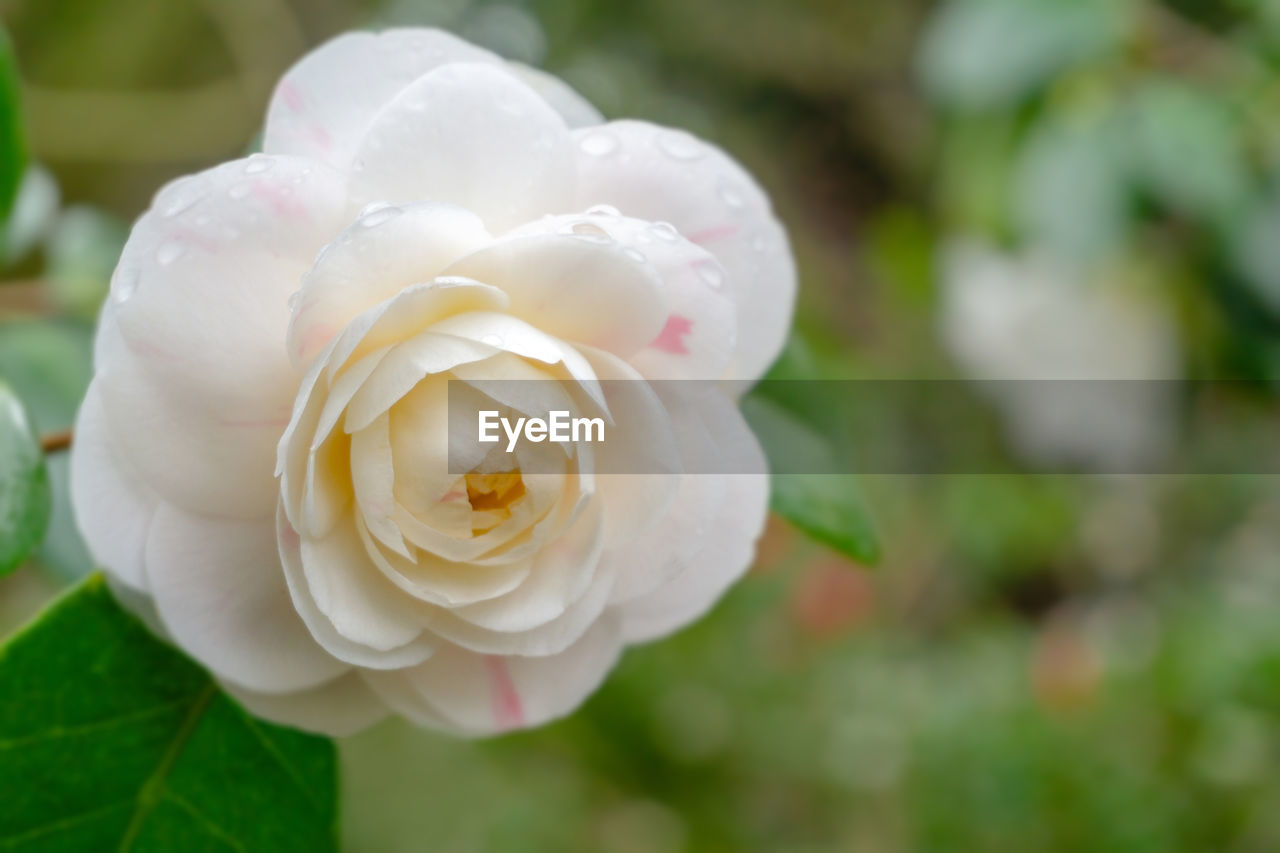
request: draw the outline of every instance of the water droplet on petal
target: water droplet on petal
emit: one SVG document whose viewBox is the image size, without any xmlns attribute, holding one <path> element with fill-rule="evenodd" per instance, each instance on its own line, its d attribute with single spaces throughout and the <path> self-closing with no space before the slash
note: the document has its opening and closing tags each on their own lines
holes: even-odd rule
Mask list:
<svg viewBox="0 0 1280 853">
<path fill-rule="evenodd" d="M 731 184 L 726 182 L 720 185 L 718 192 L 720 198 L 728 207 L 735 208 L 742 208 L 746 203 L 745 198 L 741 191 Z"/>
<path fill-rule="evenodd" d="M 375 203 L 365 208 L 361 215 L 360 220 L 361 225 L 366 228 L 374 228 L 401 216 L 404 212 L 402 208 L 383 203 Z"/>
<path fill-rule="evenodd" d="M 288 306 L 291 312 L 295 310 L 302 294 L 300 290 L 292 293 L 288 298 Z"/>
<path fill-rule="evenodd" d="M 632 247 L 625 247 L 622 252 L 630 259 L 638 263 L 644 263 L 647 259 L 646 255 L 642 252 Z"/>
<path fill-rule="evenodd" d="M 664 221 L 654 222 L 650 229 L 654 236 L 661 240 L 668 242 L 675 242 L 679 236 L 678 232 L 674 226 Z"/>
<path fill-rule="evenodd" d="M 704 148 L 698 140 L 686 132 L 675 130 L 669 130 L 661 133 L 658 137 L 658 144 L 661 150 L 673 159 L 689 161 L 698 159 L 703 156 Z"/>
<path fill-rule="evenodd" d="M 211 222 L 211 218 L 206 214 L 201 214 L 194 219 L 194 224 L 199 227 L 207 226 Z"/>
<path fill-rule="evenodd" d="M 156 259 L 159 264 L 164 265 L 168 265 L 172 263 L 182 256 L 186 250 L 185 246 L 181 243 L 175 240 L 167 240 L 161 244 L 156 253 Z"/>
<path fill-rule="evenodd" d="M 140 274 L 137 268 L 118 268 L 111 288 L 113 300 L 118 304 L 122 304 L 129 300 L 137 290 L 140 278 Z"/>
<path fill-rule="evenodd" d="M 612 238 L 607 231 L 598 225 L 588 221 L 577 221 L 561 229 L 561 233 L 572 235 L 587 241 L 602 244 L 612 242 Z"/>
<path fill-rule="evenodd" d="M 714 289 L 718 289 L 722 287 L 724 282 L 724 274 L 720 266 L 713 261 L 705 260 L 694 265 L 695 270 L 701 279 L 709 286 Z"/>
<path fill-rule="evenodd" d="M 245 174 L 258 174 L 266 171 L 270 169 L 274 166 L 274 160 L 267 156 L 255 154 L 250 157 L 244 168 Z"/>
<path fill-rule="evenodd" d="M 752 238 L 750 245 L 754 251 L 763 253 L 768 248 L 768 244 L 765 238 L 761 235 L 757 235 Z"/>
<path fill-rule="evenodd" d="M 598 216 L 614 218 L 621 216 L 621 212 L 615 206 L 604 204 L 590 206 L 585 213 L 590 216 Z"/>
<path fill-rule="evenodd" d="M 228 195 L 233 199 L 242 199 L 248 196 L 251 191 L 251 184 L 248 182 L 240 182 L 229 188 Z"/>
<path fill-rule="evenodd" d="M 161 212 L 162 216 L 169 218 L 174 217 L 192 207 L 203 198 L 203 194 L 190 192 L 185 193 L 177 193 L 174 198 L 170 199 Z"/>
<path fill-rule="evenodd" d="M 619 146 L 618 140 L 613 134 L 603 131 L 594 131 L 583 136 L 579 141 L 579 146 L 582 151 L 590 156 L 603 157 L 613 153 Z"/>
</svg>

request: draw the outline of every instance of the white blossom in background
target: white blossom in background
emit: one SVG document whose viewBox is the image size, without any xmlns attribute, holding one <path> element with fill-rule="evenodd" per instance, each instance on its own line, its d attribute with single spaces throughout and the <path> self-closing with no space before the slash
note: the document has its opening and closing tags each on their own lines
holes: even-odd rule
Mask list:
<svg viewBox="0 0 1280 853">
<path fill-rule="evenodd" d="M 728 392 L 700 394 L 695 405 L 673 406 L 654 392 L 622 401 L 601 392 L 600 379 L 724 379 L 726 389 L 758 378 L 780 350 L 790 322 L 796 277 L 787 238 L 756 182 L 724 152 L 686 133 L 637 121 L 606 122 L 564 83 L 435 30 L 342 35 L 304 58 L 280 81 L 269 110 L 261 153 L 165 186 L 131 232 L 100 320 L 93 381 L 78 419 L 72 465 L 74 503 L 82 533 L 123 599 L 207 668 L 252 710 L 268 718 L 328 733 L 352 732 L 394 711 L 421 723 L 472 736 L 535 725 L 570 712 L 600 683 L 624 646 L 667 634 L 703 614 L 748 566 L 766 514 L 767 484 L 761 452 Z M 503 398 L 490 379 L 556 378 L 557 400 L 576 412 L 612 411 L 615 432 L 598 457 L 570 454 L 470 459 L 467 475 L 448 474 L 446 381 L 459 378 L 472 386 L 475 405 L 519 409 L 531 402 Z M 694 460 L 704 468 L 754 473 L 679 475 Z M 602 474 L 608 461 L 653 474 Z"/>
<path fill-rule="evenodd" d="M 1056 382 L 1051 380 L 1175 380 L 1180 377 L 1180 350 L 1174 322 L 1164 306 L 1124 282 L 1096 281 L 1048 254 L 1011 255 L 976 242 L 958 242 L 944 255 L 941 333 L 948 350 L 966 375 L 980 382 L 1005 419 L 1013 445 L 1030 460 L 1052 468 L 1070 464 L 1101 472 L 1131 472 L 1158 461 L 1169 445 L 1176 401 L 1172 381 Z"/>
</svg>

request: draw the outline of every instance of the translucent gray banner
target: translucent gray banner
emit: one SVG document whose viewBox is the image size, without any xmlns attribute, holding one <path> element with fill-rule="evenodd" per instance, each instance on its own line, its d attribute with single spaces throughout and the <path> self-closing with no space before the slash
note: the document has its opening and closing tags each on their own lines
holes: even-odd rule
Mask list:
<svg viewBox="0 0 1280 853">
<path fill-rule="evenodd" d="M 764 380 L 735 404 L 731 388 L 717 382 L 607 380 L 589 384 L 568 380 L 449 381 L 449 465 L 452 473 L 464 474 L 477 469 L 552 473 L 580 463 L 601 474 L 750 473 L 761 469 L 742 429 L 743 418 L 766 452 L 768 468 L 775 474 L 873 474 L 896 475 L 1003 474 L 1024 472 L 1130 474 L 1280 474 L 1280 400 L 1268 386 L 1241 381 L 1072 380 Z"/>
</svg>

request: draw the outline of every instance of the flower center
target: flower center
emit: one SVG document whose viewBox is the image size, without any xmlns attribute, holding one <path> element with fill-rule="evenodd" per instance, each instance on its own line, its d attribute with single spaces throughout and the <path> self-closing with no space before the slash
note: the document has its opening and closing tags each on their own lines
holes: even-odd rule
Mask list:
<svg viewBox="0 0 1280 853">
<path fill-rule="evenodd" d="M 468 500 L 473 511 L 472 522 L 473 535 L 479 535 L 510 518 L 512 505 L 525 496 L 526 490 L 519 470 L 491 473 L 469 473 L 464 476 Z"/>
</svg>

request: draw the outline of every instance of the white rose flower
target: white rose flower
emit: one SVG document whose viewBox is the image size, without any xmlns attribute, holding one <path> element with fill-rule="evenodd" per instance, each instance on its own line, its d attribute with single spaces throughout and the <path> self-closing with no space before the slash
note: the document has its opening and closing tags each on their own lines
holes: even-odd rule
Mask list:
<svg viewBox="0 0 1280 853">
<path fill-rule="evenodd" d="M 393 711 L 426 725 L 475 736 L 541 723 L 571 711 L 599 684 L 624 646 L 664 635 L 703 614 L 748 565 L 767 510 L 764 474 L 677 474 L 694 462 L 703 470 L 762 472 L 763 458 L 728 391 L 698 394 L 695 404 L 671 405 L 659 391 L 608 398 L 599 379 L 725 379 L 728 389 L 757 378 L 778 353 L 790 322 L 796 277 L 787 239 L 759 186 L 729 156 L 688 134 L 638 121 L 607 122 L 560 81 L 434 30 L 342 35 L 304 58 L 281 80 L 269 110 L 261 153 L 165 186 L 131 232 L 100 319 L 92 382 L 78 419 L 72 465 L 73 501 L 82 533 L 123 599 L 207 668 L 253 711 L 271 719 L 333 734 L 355 731 Z M 652 474 L 610 474 L 586 454 L 473 460 L 466 474 L 449 474 L 446 384 L 453 378 L 513 409 L 490 379 L 554 378 L 573 408 L 611 411 L 613 432 L 595 460 Z"/>
</svg>

